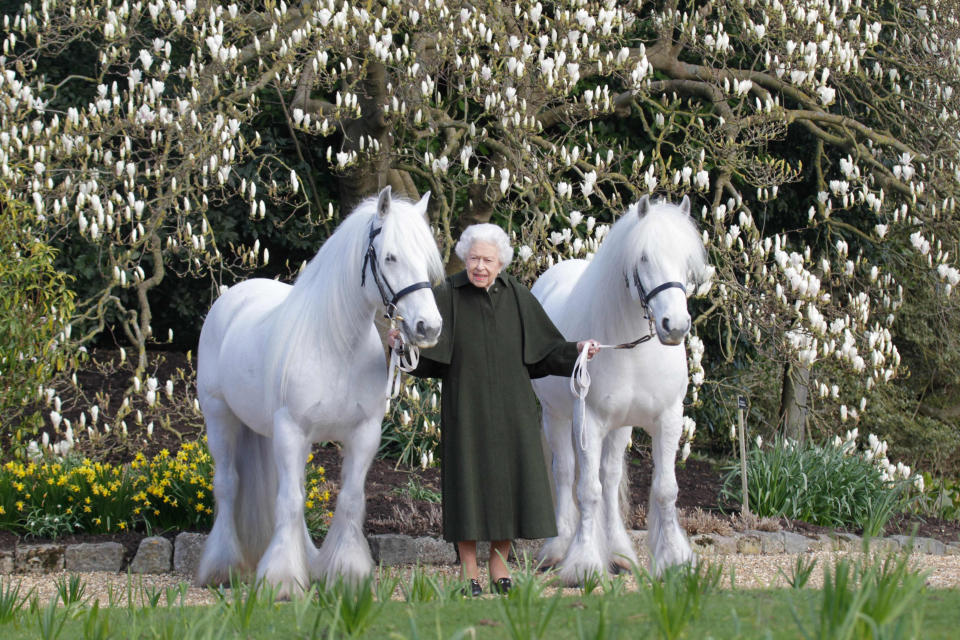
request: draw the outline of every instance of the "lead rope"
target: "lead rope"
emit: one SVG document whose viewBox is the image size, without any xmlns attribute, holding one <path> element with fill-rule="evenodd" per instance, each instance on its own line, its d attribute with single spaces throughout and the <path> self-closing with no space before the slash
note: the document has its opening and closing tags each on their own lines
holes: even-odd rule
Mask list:
<svg viewBox="0 0 960 640">
<path fill-rule="evenodd" d="M 419 360 L 419 348 L 414 345 L 406 345 L 401 331 L 391 349 L 390 362 L 388 368 L 388 379 L 386 389 L 386 412 L 389 412 L 391 401 L 399 395 L 402 377 L 398 371 L 409 373 L 417 367 Z M 391 329 L 396 328 L 396 319 L 391 317 Z"/>
<path fill-rule="evenodd" d="M 591 378 L 588 370 L 589 352 L 589 343 L 580 352 L 576 360 L 569 382 L 570 389 L 575 398 L 574 427 L 576 429 L 578 422 L 580 427 L 579 434 L 580 445 L 582 450 L 586 450 L 585 430 L 583 426 L 585 418 L 585 402 L 591 383 Z M 594 346 L 599 350 L 608 349 L 631 349 L 652 339 L 654 332 L 653 322 L 648 314 L 650 329 L 649 334 L 630 342 L 613 345 L 600 344 L 593 341 Z"/>
</svg>

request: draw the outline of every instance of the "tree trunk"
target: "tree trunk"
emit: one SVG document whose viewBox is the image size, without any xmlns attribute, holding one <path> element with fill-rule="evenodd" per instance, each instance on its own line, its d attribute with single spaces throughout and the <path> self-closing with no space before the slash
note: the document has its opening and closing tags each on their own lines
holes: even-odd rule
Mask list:
<svg viewBox="0 0 960 640">
<path fill-rule="evenodd" d="M 360 161 L 343 175 L 338 182 L 340 197 L 340 210 L 345 214 L 350 211 L 365 198 L 374 195 L 382 188 L 390 184 L 390 160 L 392 145 L 392 138 L 386 118 L 380 106 L 386 102 L 386 70 L 381 63 L 371 63 L 368 68 L 366 75 L 359 87 L 358 98 L 363 117 L 345 123 L 343 133 L 343 150 L 360 152 Z M 361 151 L 360 140 L 364 137 L 364 148 L 369 149 L 370 138 L 377 140 L 380 146 L 379 153 L 367 155 Z"/>
<path fill-rule="evenodd" d="M 809 368 L 800 365 L 788 364 L 784 370 L 781 402 L 779 414 L 781 428 L 783 436 L 801 443 L 804 441 L 807 428 L 810 372 Z"/>
</svg>

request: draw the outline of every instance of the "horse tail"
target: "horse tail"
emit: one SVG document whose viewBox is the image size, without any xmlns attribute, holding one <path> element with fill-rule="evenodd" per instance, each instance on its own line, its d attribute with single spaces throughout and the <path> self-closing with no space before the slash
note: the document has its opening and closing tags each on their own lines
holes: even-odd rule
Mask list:
<svg viewBox="0 0 960 640">
<path fill-rule="evenodd" d="M 235 512 L 235 521 L 237 534 L 246 566 L 255 567 L 265 551 L 273 534 L 274 524 L 274 508 L 277 492 L 277 476 L 272 454 L 272 448 L 270 439 L 245 426 L 240 431 L 237 444 L 235 461 L 238 480 L 238 488 Z"/>
</svg>

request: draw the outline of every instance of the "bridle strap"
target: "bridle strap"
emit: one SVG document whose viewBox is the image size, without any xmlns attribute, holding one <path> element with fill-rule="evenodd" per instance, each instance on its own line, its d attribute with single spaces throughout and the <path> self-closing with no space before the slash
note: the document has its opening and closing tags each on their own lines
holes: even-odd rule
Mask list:
<svg viewBox="0 0 960 640">
<path fill-rule="evenodd" d="M 396 303 L 403 297 L 414 291 L 427 288 L 427 289 L 431 288 L 431 284 L 426 281 L 419 281 L 421 282 L 416 282 L 396 292 L 390 302 L 390 306 L 395 307 Z"/>
<path fill-rule="evenodd" d="M 361 269 L 361 287 L 365 286 L 365 280 L 368 266 L 385 308 L 385 318 L 390 321 L 391 329 L 395 327 L 398 319 L 402 319 L 397 314 L 397 303 L 405 296 L 417 290 L 432 288 L 429 281 L 418 281 L 395 292 L 379 269 L 376 250 L 373 241 L 382 231 L 382 226 L 374 228 L 371 224 L 368 242 Z M 419 349 L 414 345 L 407 345 L 401 328 L 396 345 L 391 350 L 386 391 L 386 411 L 389 411 L 390 401 L 399 395 L 401 383 L 399 371 L 410 372 L 416 368 L 419 358 Z"/>
<path fill-rule="evenodd" d="M 574 426 L 574 435 L 579 434 L 579 443 L 582 450 L 586 448 L 584 423 L 585 419 L 585 403 L 591 380 L 587 367 L 589 346 L 585 346 L 580 353 L 575 363 L 574 369 L 570 379 L 570 389 L 575 399 Z M 647 293 L 644 288 L 637 269 L 633 270 L 633 278 L 636 289 L 650 325 L 650 333 L 630 342 L 622 343 L 616 345 L 596 344 L 597 349 L 631 349 L 652 339 L 655 333 L 655 329 L 653 325 L 653 316 L 649 308 L 649 302 L 657 295 L 670 288 L 678 288 L 685 292 L 686 288 L 684 284 L 674 281 L 666 282 L 656 287 Z M 625 283 L 629 290 L 630 283 L 628 275 L 624 273 Z"/>
<path fill-rule="evenodd" d="M 656 287 L 648 293 L 645 291 L 637 269 L 634 269 L 633 274 L 634 283 L 637 289 L 641 302 L 649 314 L 648 304 L 655 296 L 664 291 L 671 288 L 679 288 L 686 293 L 686 288 L 684 284 L 679 282 L 674 281 L 664 282 Z"/>
<path fill-rule="evenodd" d="M 383 274 L 379 271 L 376 250 L 372 240 L 382 232 L 382 226 L 374 228 L 371 224 L 371 229 L 368 238 L 368 246 L 364 256 L 361 273 L 361 286 L 365 286 L 365 278 L 368 266 L 381 297 L 382 302 L 386 310 L 387 319 L 393 319 L 397 310 L 396 306 L 400 299 L 409 294 L 420 289 L 431 288 L 430 282 L 426 281 L 416 282 L 395 292 Z"/>
</svg>

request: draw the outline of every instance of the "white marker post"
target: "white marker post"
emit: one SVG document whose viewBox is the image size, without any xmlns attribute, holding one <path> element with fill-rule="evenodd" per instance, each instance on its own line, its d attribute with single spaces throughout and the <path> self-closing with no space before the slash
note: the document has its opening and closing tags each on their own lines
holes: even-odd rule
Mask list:
<svg viewBox="0 0 960 640">
<path fill-rule="evenodd" d="M 739 433 L 741 473 L 742 497 L 742 504 L 741 515 L 745 516 L 750 514 L 747 475 L 746 444 L 745 413 L 747 409 L 747 402 L 745 396 L 738 396 L 738 411 Z"/>
</svg>

